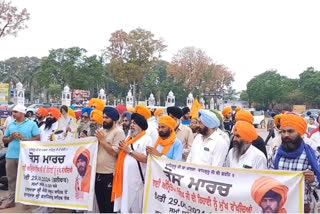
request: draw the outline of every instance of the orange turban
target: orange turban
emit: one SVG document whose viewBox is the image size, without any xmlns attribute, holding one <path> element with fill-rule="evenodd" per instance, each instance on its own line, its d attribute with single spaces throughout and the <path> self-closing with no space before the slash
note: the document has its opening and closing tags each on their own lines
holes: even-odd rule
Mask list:
<svg viewBox="0 0 320 214">
<path fill-rule="evenodd" d="M 239 111 L 236 114 L 236 118 L 235 116 L 236 121 L 245 121 L 251 124 L 255 123 L 254 122 L 254 118 L 251 113 L 247 111 L 241 111 L 243 110 Z"/>
<path fill-rule="evenodd" d="M 75 166 L 77 166 L 77 162 L 80 155 L 82 155 L 87 158 L 87 168 L 86 173 L 81 183 L 81 190 L 84 192 L 89 192 L 90 190 L 91 172 L 91 165 L 89 165 L 90 161 L 90 151 L 84 147 L 82 146 L 80 147 L 79 147 L 74 157 L 73 162 Z M 77 186 L 76 187 L 77 189 Z"/>
<path fill-rule="evenodd" d="M 68 115 L 73 118 L 75 119 L 76 117 L 75 113 L 69 106 L 68 109 Z"/>
<path fill-rule="evenodd" d="M 48 113 L 47 109 L 43 108 L 39 108 L 37 112 L 37 114 L 38 114 L 44 117 L 47 117 Z"/>
<path fill-rule="evenodd" d="M 280 123 L 282 128 L 289 127 L 293 128 L 294 129 L 302 136 L 307 132 L 307 125 L 306 121 L 302 118 L 298 116 L 294 115 L 284 115 L 281 120 Z"/>
<path fill-rule="evenodd" d="M 157 109 L 154 114 L 157 118 L 158 117 L 164 114 L 164 110 L 162 109 Z"/>
<path fill-rule="evenodd" d="M 136 105 L 135 113 L 137 113 L 141 115 L 147 120 L 150 118 L 151 118 L 151 111 L 146 107 L 142 105 L 138 105 L 137 107 Z"/>
<path fill-rule="evenodd" d="M 251 143 L 258 138 L 258 135 L 256 130 L 253 125 L 245 121 L 237 121 L 235 125 L 234 131 L 238 133 L 242 139 L 246 142 Z"/>
<path fill-rule="evenodd" d="M 278 114 L 280 115 L 276 115 L 274 119 L 275 125 L 278 126 L 281 119 L 282 118 L 286 115 L 284 114 Z"/>
<path fill-rule="evenodd" d="M 79 157 L 81 154 L 87 158 L 88 162 L 89 165 L 90 161 L 90 154 L 89 150 L 82 146 L 80 147 L 79 147 L 74 157 L 73 162 L 75 166 L 77 163 L 77 161 Z"/>
<path fill-rule="evenodd" d="M 103 111 L 105 107 L 105 102 L 103 100 L 95 98 L 92 98 L 89 103 L 88 105 L 90 108 L 94 108 L 103 112 Z"/>
<path fill-rule="evenodd" d="M 128 108 L 128 112 L 133 113 L 135 112 L 135 109 L 133 107 L 129 107 L 131 108 Z"/>
<path fill-rule="evenodd" d="M 233 109 L 230 107 L 226 108 L 225 108 L 222 113 L 224 117 L 225 116 L 228 115 L 228 114 L 233 112 Z"/>
<path fill-rule="evenodd" d="M 167 126 L 172 130 L 174 130 L 176 128 L 176 124 L 177 125 L 175 120 L 169 116 L 162 116 L 161 118 L 160 116 L 159 123 L 159 124 L 163 124 Z"/>
<path fill-rule="evenodd" d="M 51 113 L 53 117 L 57 119 L 57 120 L 60 119 L 61 115 L 60 110 L 56 108 L 49 108 L 48 110 L 48 114 Z"/>
<path fill-rule="evenodd" d="M 235 110 L 236 113 L 241 110 L 241 107 L 237 107 Z"/>
<path fill-rule="evenodd" d="M 282 184 L 278 181 L 270 177 L 267 177 L 263 176 L 255 181 L 251 189 L 251 193 L 252 197 L 259 206 L 261 205 L 261 202 L 266 193 L 270 191 L 270 190 L 278 194 L 282 197 L 281 201 L 279 204 L 279 213 L 285 213 L 287 212 L 285 208 L 283 208 L 283 207 L 287 200 L 288 187 Z"/>
<path fill-rule="evenodd" d="M 95 121 L 100 125 L 104 124 L 103 123 L 103 113 L 101 111 L 97 110 L 93 110 L 91 113 L 91 118 Z"/>
</svg>

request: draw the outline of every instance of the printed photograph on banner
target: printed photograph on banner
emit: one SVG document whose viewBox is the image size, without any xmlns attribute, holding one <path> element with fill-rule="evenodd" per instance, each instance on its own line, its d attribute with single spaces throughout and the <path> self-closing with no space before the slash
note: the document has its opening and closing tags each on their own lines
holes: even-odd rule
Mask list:
<svg viewBox="0 0 320 214">
<path fill-rule="evenodd" d="M 158 157 L 149 156 L 148 161 L 146 175 L 146 182 L 144 192 L 144 206 L 143 211 L 146 213 L 171 213 L 173 212 L 210 213 L 301 213 L 304 209 L 304 178 L 302 172 L 277 171 L 270 170 L 268 171 L 262 171 L 247 169 L 239 169 L 212 167 L 196 165 L 183 162 L 174 161 Z"/>
<path fill-rule="evenodd" d="M 53 142 L 21 142 L 21 150 L 20 152 L 16 191 L 16 201 L 24 204 L 60 208 L 65 208 L 75 210 L 92 210 L 94 194 L 95 170 L 98 145 L 96 138 L 92 137 L 88 138 L 77 139 L 52 143 Z"/>
</svg>

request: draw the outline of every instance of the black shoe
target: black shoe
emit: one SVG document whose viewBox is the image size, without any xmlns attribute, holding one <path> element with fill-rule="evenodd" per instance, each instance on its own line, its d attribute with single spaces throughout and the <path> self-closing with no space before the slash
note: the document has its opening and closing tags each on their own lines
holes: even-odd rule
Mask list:
<svg viewBox="0 0 320 214">
<path fill-rule="evenodd" d="M 3 176 L 1 177 L 0 178 L 0 183 L 7 185 L 8 185 L 8 180 L 7 176 Z"/>
</svg>

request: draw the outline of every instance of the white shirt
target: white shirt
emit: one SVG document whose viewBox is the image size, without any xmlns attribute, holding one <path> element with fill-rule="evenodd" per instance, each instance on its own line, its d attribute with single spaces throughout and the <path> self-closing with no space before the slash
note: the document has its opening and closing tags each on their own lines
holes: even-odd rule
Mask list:
<svg viewBox="0 0 320 214">
<path fill-rule="evenodd" d="M 123 190 L 121 198 L 116 198 L 114 204 L 114 211 L 118 211 L 121 210 L 121 213 L 142 213 L 143 199 L 143 193 L 144 187 L 138 166 L 137 160 L 130 155 L 126 155 L 124 162 L 123 171 L 124 171 L 123 176 L 124 176 L 123 181 Z M 146 146 L 152 146 L 152 138 L 146 134 L 133 144 L 133 151 L 146 155 Z M 145 176 L 146 164 L 140 162 L 142 172 Z"/>
<path fill-rule="evenodd" d="M 148 125 L 148 129 L 146 131 L 147 134 L 151 137 L 153 145 L 155 145 L 159 136 L 158 133 L 158 125 L 154 117 L 152 117 L 147 120 Z"/>
<path fill-rule="evenodd" d="M 229 135 L 225 132 L 218 128 L 217 129 L 216 131 L 225 139 L 226 144 L 229 149 L 230 146 L 230 140 L 231 142 Z"/>
<path fill-rule="evenodd" d="M 251 145 L 250 146 L 244 154 L 240 156 L 240 157 L 238 162 L 235 157 L 233 155 L 234 147 L 230 150 L 226 160 L 226 167 L 235 168 L 245 168 L 247 167 L 244 166 L 249 166 L 246 168 L 250 168 L 252 169 L 263 170 L 267 169 L 267 160 L 263 152 Z"/>
<path fill-rule="evenodd" d="M 217 166 L 222 167 L 226 158 L 228 152 L 228 148 L 225 142 L 225 139 L 216 131 L 214 131 L 208 138 L 204 139 L 203 140 L 203 135 L 199 134 L 195 138 L 191 148 L 191 150 L 188 157 L 186 162 L 201 165 Z"/>
<path fill-rule="evenodd" d="M 317 147 L 320 146 L 320 132 L 318 131 L 316 132 L 311 136 L 310 141 L 311 139 L 314 143 L 313 144 L 315 148 L 312 149 L 318 150 L 317 149 Z"/>
<path fill-rule="evenodd" d="M 66 118 L 62 115 L 60 119 L 58 121 L 58 130 L 62 130 L 65 134 L 67 128 L 69 127 L 71 130 L 71 132 L 68 132 L 68 134 L 66 138 L 76 138 L 77 125 L 76 120 L 68 115 Z"/>
<path fill-rule="evenodd" d="M 41 142 L 50 141 L 51 136 L 58 128 L 58 122 L 54 122 L 56 123 L 53 123 L 50 129 L 45 129 L 45 124 L 44 124 L 39 128 L 40 132 L 40 140 L 43 141 Z"/>
</svg>

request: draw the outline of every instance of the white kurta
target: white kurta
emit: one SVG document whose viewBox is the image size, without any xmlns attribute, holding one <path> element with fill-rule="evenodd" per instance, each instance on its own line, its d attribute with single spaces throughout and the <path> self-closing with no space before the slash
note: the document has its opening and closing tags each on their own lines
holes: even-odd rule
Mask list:
<svg viewBox="0 0 320 214">
<path fill-rule="evenodd" d="M 313 145 L 314 143 L 314 147 L 318 148 L 316 147 L 320 146 L 320 132 L 318 131 L 316 132 L 312 135 L 310 139 L 314 142 Z"/>
<path fill-rule="evenodd" d="M 231 142 L 229 135 L 225 132 L 218 128 L 217 129 L 216 131 L 225 139 L 226 144 L 229 149 L 230 146 L 230 140 Z"/>
<path fill-rule="evenodd" d="M 225 161 L 228 152 L 228 148 L 224 138 L 216 131 L 214 131 L 208 138 L 204 140 L 202 135 L 200 134 L 197 135 L 192 145 L 191 150 L 189 154 L 186 162 L 201 165 L 217 166 L 222 167 Z"/>
<path fill-rule="evenodd" d="M 159 136 L 158 133 L 158 125 L 154 117 L 152 117 L 147 120 L 148 126 L 148 130 L 147 128 L 146 132 L 151 138 L 153 143 L 153 145 L 155 145 Z"/>
<path fill-rule="evenodd" d="M 267 160 L 263 152 L 251 145 L 250 146 L 244 154 L 240 156 L 239 161 L 236 160 L 233 154 L 234 147 L 230 150 L 226 160 L 226 167 L 235 168 L 249 168 L 259 170 L 263 170 L 267 169 Z"/>
<path fill-rule="evenodd" d="M 51 136 L 58 128 L 58 122 L 54 122 L 56 123 L 53 123 L 50 129 L 45 129 L 45 124 L 44 124 L 39 128 L 40 130 L 40 140 L 43 141 L 50 141 Z"/>
<path fill-rule="evenodd" d="M 137 161 L 136 159 L 129 155 L 126 155 L 124 162 L 123 187 L 123 192 L 121 198 L 115 199 L 114 206 L 114 211 L 118 212 L 119 210 L 123 213 L 142 213 L 143 203 L 143 191 L 144 187 L 140 173 Z M 133 144 L 133 150 L 139 153 L 146 155 L 146 146 L 152 146 L 152 138 L 146 134 Z M 141 168 L 144 176 L 146 169 L 146 164 L 140 162 Z"/>
<path fill-rule="evenodd" d="M 69 127 L 71 130 L 71 132 L 68 132 L 68 134 L 66 138 L 76 138 L 77 125 L 76 120 L 68 115 L 66 118 L 63 115 L 58 121 L 59 125 L 58 130 L 62 130 L 65 134 L 67 128 Z"/>
</svg>

